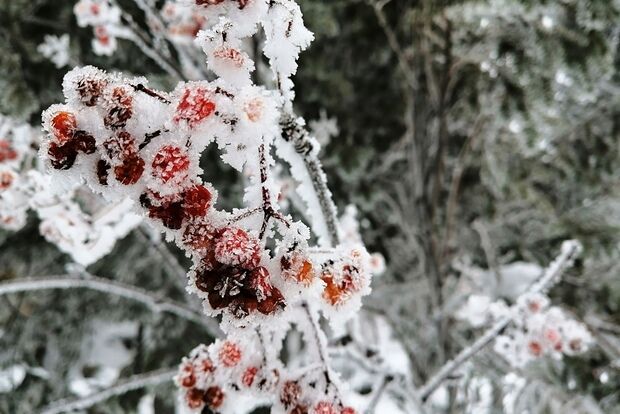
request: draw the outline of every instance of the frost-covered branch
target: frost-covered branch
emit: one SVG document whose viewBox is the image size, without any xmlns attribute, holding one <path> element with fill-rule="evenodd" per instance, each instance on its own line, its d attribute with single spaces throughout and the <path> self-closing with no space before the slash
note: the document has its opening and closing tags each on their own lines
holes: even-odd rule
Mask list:
<svg viewBox="0 0 620 414">
<path fill-rule="evenodd" d="M 419 391 L 420 398 L 424 401 L 456 370 L 478 352 L 484 348 L 505 329 L 512 320 L 511 316 L 506 316 L 501 318 L 479 338 L 471 345 L 459 353 L 455 358 L 451 360 L 438 370 Z M 581 244 L 575 240 L 570 240 L 563 243 L 561 253 L 549 266 L 541 277 L 528 289 L 528 293 L 546 293 L 559 279 L 564 271 L 572 265 L 575 259 L 580 253 L 582 249 Z"/>
<path fill-rule="evenodd" d="M 110 398 L 121 395 L 131 391 L 168 382 L 172 380 L 177 369 L 163 369 L 147 373 L 135 375 L 124 380 L 116 385 L 93 394 L 84 398 L 61 400 L 49 405 L 39 412 L 39 414 L 58 414 L 70 412 L 77 410 L 84 410 Z"/>
<path fill-rule="evenodd" d="M 153 293 L 137 287 L 98 277 L 78 278 L 63 276 L 50 276 L 41 278 L 25 278 L 0 283 L 0 296 L 14 293 L 55 289 L 76 289 L 81 288 L 93 290 L 129 299 L 145 304 L 148 308 L 157 313 L 162 312 L 173 314 L 201 325 L 207 329 L 210 334 L 218 337 L 219 329 L 215 322 L 180 303 L 167 299 L 159 298 Z"/>
<path fill-rule="evenodd" d="M 337 246 L 340 242 L 340 238 L 337 225 L 337 212 L 336 207 L 333 201 L 332 194 L 328 187 L 325 173 L 317 155 L 318 151 L 316 140 L 312 138 L 299 118 L 295 118 L 291 113 L 283 116 L 280 122 L 284 140 L 292 144 L 296 152 L 303 160 L 308 175 L 309 175 L 313 190 L 318 202 L 319 210 L 322 214 L 322 220 L 327 230 L 329 237 L 332 246 Z M 315 213 L 310 204 L 309 207 L 311 214 Z M 308 200 L 303 200 L 307 203 L 312 203 Z M 296 169 L 292 164 L 292 170 Z M 314 227 L 318 223 L 313 223 Z"/>
</svg>

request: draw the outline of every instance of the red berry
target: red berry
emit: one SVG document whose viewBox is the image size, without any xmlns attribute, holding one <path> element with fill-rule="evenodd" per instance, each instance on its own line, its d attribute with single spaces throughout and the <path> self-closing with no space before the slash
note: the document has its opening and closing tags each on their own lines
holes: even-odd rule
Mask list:
<svg viewBox="0 0 620 414">
<path fill-rule="evenodd" d="M 182 179 L 187 176 L 189 165 L 190 163 L 189 158 L 185 151 L 176 146 L 168 145 L 161 148 L 156 154 L 152 163 L 153 172 L 153 176 L 158 178 L 165 183 L 176 177 Z"/>
<path fill-rule="evenodd" d="M 61 145 L 55 142 L 51 142 L 48 148 L 48 155 L 49 155 L 52 167 L 56 169 L 68 169 L 72 167 L 75 161 L 78 153 L 70 141 L 68 141 Z"/>
<path fill-rule="evenodd" d="M 528 342 L 528 350 L 532 355 L 537 357 L 541 355 L 543 350 L 541 343 L 535 340 L 532 340 Z"/>
<path fill-rule="evenodd" d="M 341 409 L 340 414 L 357 414 L 356 410 L 354 408 L 350 407 L 345 407 Z"/>
<path fill-rule="evenodd" d="M 256 238 L 242 229 L 230 227 L 225 229 L 217 241 L 215 247 L 215 257 L 218 262 L 234 266 L 241 266 L 247 269 L 252 269 L 259 265 L 260 259 L 260 241 Z"/>
<path fill-rule="evenodd" d="M 133 97 L 127 89 L 122 87 L 117 87 L 112 91 L 111 98 L 111 105 L 104 119 L 104 125 L 109 128 L 120 128 L 125 126 L 128 120 L 132 117 L 133 113 L 132 104 L 133 106 Z"/>
<path fill-rule="evenodd" d="M 135 155 L 137 151 L 136 146 L 136 141 L 127 131 L 119 131 L 117 134 L 111 137 L 104 142 L 103 145 L 109 158 L 113 160 L 125 158 L 132 155 Z"/>
<path fill-rule="evenodd" d="M 197 409 L 201 408 L 204 404 L 204 398 L 205 394 L 202 390 L 195 388 L 191 388 L 185 393 L 185 398 L 187 405 L 190 409 Z"/>
<path fill-rule="evenodd" d="M 185 194 L 185 210 L 187 215 L 196 217 L 206 215 L 207 211 L 211 207 L 212 195 L 211 191 L 202 185 L 193 185 Z"/>
<path fill-rule="evenodd" d="M 6 140 L 2 139 L 0 139 L 0 162 L 3 162 L 7 160 L 14 160 L 16 159 L 18 155 L 16 151 L 13 148 L 10 142 Z"/>
<path fill-rule="evenodd" d="M 81 102 L 85 105 L 90 107 L 94 106 L 103 92 L 103 90 L 107 84 L 107 81 L 104 79 L 98 79 L 93 77 L 91 78 L 85 78 L 80 80 L 77 84 L 77 91 Z"/>
<path fill-rule="evenodd" d="M 270 294 L 263 300 L 258 302 L 257 309 L 261 313 L 266 315 L 270 315 L 285 308 L 286 303 L 284 298 L 282 294 L 278 288 L 272 287 Z"/>
<path fill-rule="evenodd" d="M 292 405 L 297 404 L 301 397 L 302 391 L 301 387 L 297 381 L 287 381 L 283 384 L 280 396 L 280 400 L 285 407 L 288 407 Z"/>
<path fill-rule="evenodd" d="M 195 250 L 203 250 L 210 249 L 214 243 L 215 235 L 215 229 L 208 223 L 201 220 L 191 220 L 185 228 L 183 235 L 183 243 Z M 186 213 L 187 211 L 187 205 L 186 207 Z"/>
<path fill-rule="evenodd" d="M 244 372 L 242 378 L 242 383 L 247 387 L 251 387 L 258 372 L 258 367 L 248 367 Z"/>
<path fill-rule="evenodd" d="M 15 178 L 16 174 L 11 171 L 3 171 L 1 172 L 0 173 L 0 190 L 4 190 L 10 187 L 13 182 Z"/>
<path fill-rule="evenodd" d="M 125 185 L 131 185 L 136 183 L 141 177 L 144 171 L 145 163 L 143 159 L 137 154 L 131 154 L 123 159 L 121 164 L 115 167 L 114 170 L 115 176 L 118 181 Z"/>
<path fill-rule="evenodd" d="M 53 117 L 51 121 L 52 132 L 55 137 L 60 144 L 62 144 L 66 142 L 72 138 L 74 133 L 77 128 L 77 121 L 74 114 L 66 111 L 61 111 L 56 113 Z"/>
<path fill-rule="evenodd" d="M 238 50 L 234 48 L 222 46 L 213 52 L 213 56 L 219 59 L 226 60 L 230 61 L 235 66 L 239 68 L 243 66 L 245 59 L 242 53 Z"/>
<path fill-rule="evenodd" d="M 250 287 L 256 294 L 257 299 L 261 302 L 271 295 L 273 288 L 269 280 L 270 276 L 268 271 L 265 267 L 261 266 L 252 270 L 250 274 Z"/>
<path fill-rule="evenodd" d="M 212 409 L 219 408 L 223 403 L 225 395 L 221 388 L 217 386 L 213 386 L 208 388 L 204 394 L 203 399 L 206 404 Z"/>
<path fill-rule="evenodd" d="M 176 114 L 174 117 L 174 121 L 178 123 L 182 121 L 187 122 L 192 128 L 215 111 L 215 104 L 212 99 L 213 97 L 211 92 L 204 88 L 199 87 L 194 89 L 189 88 L 185 90 L 176 110 Z"/>
<path fill-rule="evenodd" d="M 318 403 L 317 403 L 315 407 L 314 408 L 314 413 L 317 414 L 338 414 L 338 413 L 333 403 L 326 401 L 322 401 Z"/>
<path fill-rule="evenodd" d="M 242 9 L 246 7 L 246 5 L 251 1 L 249 0 L 237 0 L 238 5 L 239 9 Z"/>
<path fill-rule="evenodd" d="M 82 152 L 86 154 L 90 154 L 94 153 L 96 149 L 96 145 L 95 138 L 91 135 L 85 131 L 79 130 L 75 132 L 75 133 L 71 141 L 74 146 L 76 150 Z"/>
<path fill-rule="evenodd" d="M 281 257 L 280 262 L 280 267 L 284 278 L 296 281 L 307 285 L 311 283 L 314 278 L 313 266 L 312 262 L 303 255 L 297 251 L 294 251 Z"/>
<path fill-rule="evenodd" d="M 228 367 L 232 367 L 238 364 L 241 359 L 242 355 L 241 350 L 238 345 L 230 341 L 225 341 L 222 345 L 219 351 L 218 356 L 219 360 L 224 366 Z"/>
</svg>

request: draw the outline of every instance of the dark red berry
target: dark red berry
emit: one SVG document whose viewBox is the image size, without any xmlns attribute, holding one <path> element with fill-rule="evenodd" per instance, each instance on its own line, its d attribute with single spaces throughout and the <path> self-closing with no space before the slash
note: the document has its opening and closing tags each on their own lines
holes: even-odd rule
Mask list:
<svg viewBox="0 0 620 414">
<path fill-rule="evenodd" d="M 140 179 L 144 171 L 145 166 L 145 162 L 138 154 L 133 154 L 123 159 L 122 163 L 114 168 L 115 178 L 120 182 L 125 185 L 129 185 L 134 184 Z"/>
<path fill-rule="evenodd" d="M 48 155 L 49 155 L 52 167 L 56 169 L 68 169 L 72 167 L 75 162 L 78 153 L 70 141 L 60 145 L 55 142 L 51 142 L 48 149 Z"/>
<path fill-rule="evenodd" d="M 97 174 L 98 180 L 101 185 L 108 185 L 108 179 L 109 169 L 112 167 L 104 160 L 100 159 L 97 164 Z"/>
<path fill-rule="evenodd" d="M 211 205 L 212 195 L 211 191 L 202 185 L 193 185 L 185 194 L 185 210 L 187 215 L 196 217 L 206 215 Z"/>
<path fill-rule="evenodd" d="M 207 389 L 203 396 L 203 400 L 210 408 L 215 409 L 220 407 L 223 403 L 225 396 L 224 392 L 220 387 L 216 386 L 212 386 Z"/>
<path fill-rule="evenodd" d="M 109 128 L 115 129 L 124 127 L 129 119 L 132 117 L 133 113 L 132 104 L 133 106 L 133 98 L 127 90 L 121 87 L 116 87 L 112 92 L 111 100 L 112 104 L 107 113 L 104 119 L 104 125 Z"/>
<path fill-rule="evenodd" d="M 95 139 L 93 136 L 82 130 L 77 130 L 74 134 L 73 138 L 71 140 L 76 150 L 82 152 L 86 154 L 91 154 L 95 152 L 96 148 L 96 144 Z"/>
<path fill-rule="evenodd" d="M 77 91 L 81 102 L 85 105 L 91 107 L 95 105 L 102 94 L 104 89 L 108 82 L 104 79 L 89 78 L 85 78 L 80 80 L 77 84 Z"/>
</svg>

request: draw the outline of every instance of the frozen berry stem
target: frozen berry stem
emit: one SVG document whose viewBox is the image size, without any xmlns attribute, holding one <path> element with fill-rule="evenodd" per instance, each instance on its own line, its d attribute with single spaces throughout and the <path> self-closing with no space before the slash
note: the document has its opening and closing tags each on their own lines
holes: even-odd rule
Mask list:
<svg viewBox="0 0 620 414">
<path fill-rule="evenodd" d="M 511 317 L 507 316 L 500 319 L 479 338 L 472 344 L 463 350 L 453 359 L 449 361 L 419 389 L 419 395 L 422 401 L 426 401 L 430 396 L 441 384 L 445 380 L 464 363 L 485 347 L 505 329 L 512 321 Z M 542 276 L 529 288 L 527 293 L 545 293 L 560 280 L 561 276 L 573 263 L 577 256 L 581 253 L 582 247 L 578 241 L 574 240 L 570 240 L 563 243 L 560 255 L 550 264 Z"/>
</svg>

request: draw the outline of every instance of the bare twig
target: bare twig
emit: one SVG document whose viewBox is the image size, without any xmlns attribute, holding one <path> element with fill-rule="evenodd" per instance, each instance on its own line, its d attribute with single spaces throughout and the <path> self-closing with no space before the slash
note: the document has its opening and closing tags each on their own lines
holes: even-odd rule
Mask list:
<svg viewBox="0 0 620 414">
<path fill-rule="evenodd" d="M 440 386 L 442 382 L 451 376 L 453 372 L 487 345 L 506 328 L 512 319 L 508 316 L 500 319 L 477 340 L 471 345 L 463 350 L 453 359 L 449 361 L 443 366 L 439 370 L 419 391 L 420 398 L 424 401 Z M 570 240 L 563 243 L 561 253 L 548 267 L 541 278 L 529 287 L 527 293 L 546 293 L 550 287 L 557 283 L 562 274 L 567 268 L 571 266 L 576 256 L 580 253 L 582 248 L 580 243 L 575 240 Z"/>
<path fill-rule="evenodd" d="M 171 381 L 173 377 L 176 373 L 178 369 L 164 369 L 142 374 L 132 376 L 116 385 L 93 394 L 84 398 L 74 399 L 67 399 L 58 401 L 49 405 L 39 412 L 41 414 L 59 414 L 79 410 L 84 410 L 110 398 L 124 394 L 128 392 L 150 386 L 154 386 Z"/>
</svg>

